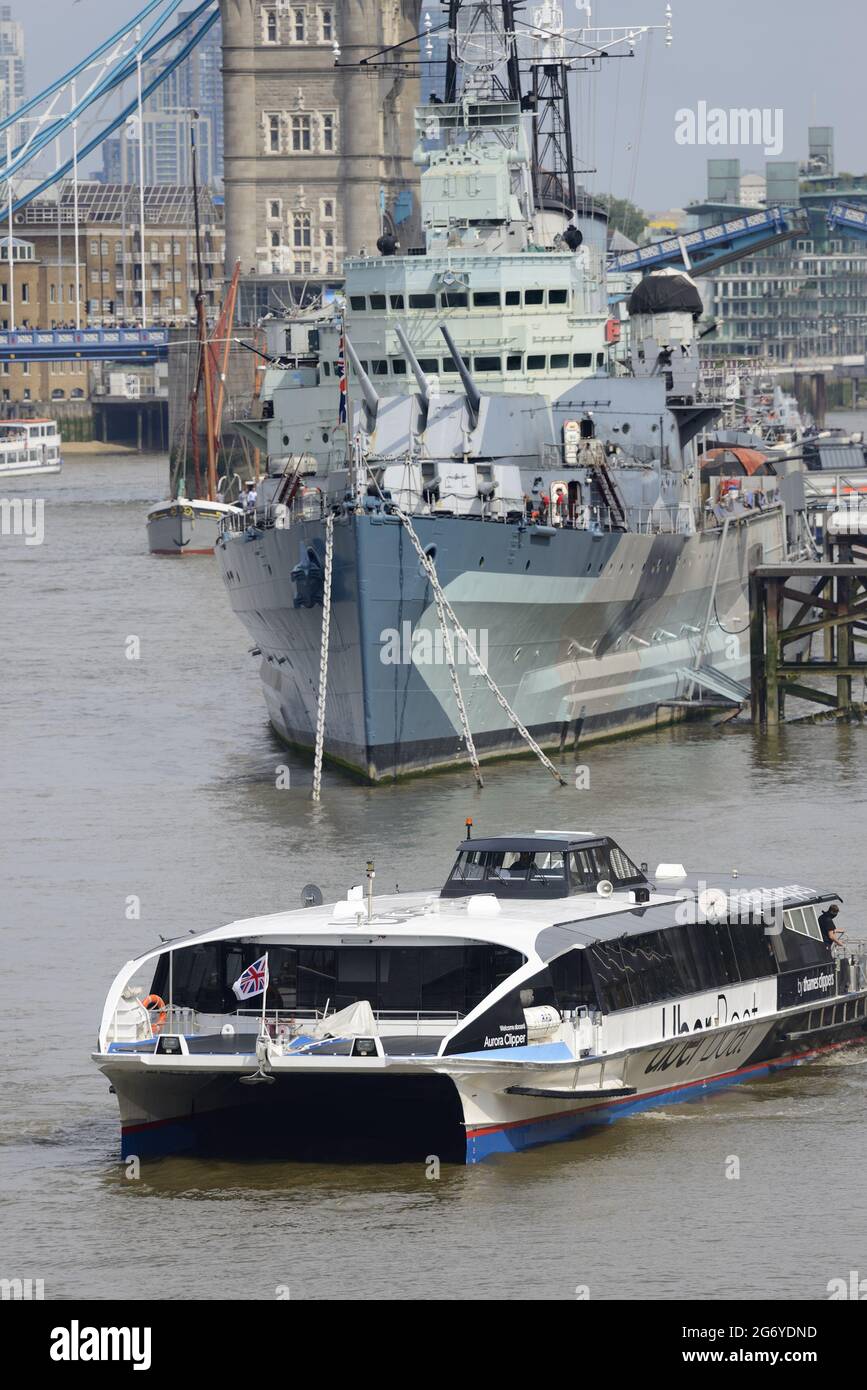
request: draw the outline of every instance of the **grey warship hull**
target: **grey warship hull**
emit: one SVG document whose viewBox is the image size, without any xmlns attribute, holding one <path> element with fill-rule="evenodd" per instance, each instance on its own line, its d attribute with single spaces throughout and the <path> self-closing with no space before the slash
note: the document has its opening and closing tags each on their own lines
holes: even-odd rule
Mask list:
<svg viewBox="0 0 867 1390">
<path fill-rule="evenodd" d="M 413 518 L 420 544 L 434 557 L 440 585 L 505 699 L 538 741 L 548 748 L 571 751 L 579 741 L 633 732 L 671 716 L 671 702 L 688 695 L 696 668 L 712 673 L 711 684 L 748 679 L 747 578 L 750 565 L 782 553 L 783 515 L 775 509 L 739 518 L 736 524 L 688 534 L 605 533 L 438 517 Z M 325 756 L 374 782 L 454 765 L 467 756 L 432 589 L 403 526 L 392 514 L 346 514 L 335 519 L 333 583 L 325 719 Z M 270 722 L 283 740 L 306 749 L 314 747 L 323 610 L 316 578 L 324 569 L 325 527 L 319 520 L 256 528 L 218 543 L 216 554 L 232 604 L 261 653 L 261 676 Z M 525 744 L 459 643 L 454 659 L 476 748 L 483 759 L 525 752 Z"/>
</svg>

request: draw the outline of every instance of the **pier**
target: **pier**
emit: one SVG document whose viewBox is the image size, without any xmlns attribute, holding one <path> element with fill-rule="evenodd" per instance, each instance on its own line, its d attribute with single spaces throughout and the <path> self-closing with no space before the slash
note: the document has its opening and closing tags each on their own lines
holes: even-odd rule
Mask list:
<svg viewBox="0 0 867 1390">
<path fill-rule="evenodd" d="M 863 685 L 861 701 L 853 700 L 853 680 L 859 676 L 867 682 L 867 659 L 856 660 L 856 643 L 867 641 L 867 563 L 820 561 L 758 566 L 750 575 L 751 710 L 754 727 L 767 730 L 783 722 L 787 694 L 822 707 L 822 716 L 864 717 Z M 792 643 L 808 640 L 808 653 L 794 660 L 788 652 Z M 811 655 L 815 636 L 822 634 L 822 656 Z M 812 683 L 817 676 L 831 683 L 825 689 Z M 817 718 L 816 711 L 804 717 Z"/>
</svg>

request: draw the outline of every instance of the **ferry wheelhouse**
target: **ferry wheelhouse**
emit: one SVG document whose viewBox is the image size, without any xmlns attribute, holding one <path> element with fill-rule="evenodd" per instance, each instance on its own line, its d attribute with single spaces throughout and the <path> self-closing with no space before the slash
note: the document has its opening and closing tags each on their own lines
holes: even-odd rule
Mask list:
<svg viewBox="0 0 867 1390">
<path fill-rule="evenodd" d="M 0 478 L 21 477 L 36 475 L 58 474 L 62 469 L 61 448 L 61 437 L 55 421 L 47 419 L 32 420 L 14 419 L 0 421 Z"/>
<path fill-rule="evenodd" d="M 196 1154 L 399 1161 L 438 1155 L 444 1161 L 473 1163 L 493 1154 L 564 1139 L 645 1107 L 703 1095 L 714 1088 L 764 1076 L 863 1037 L 867 996 L 864 950 L 833 947 L 824 939 L 818 915 L 837 895 L 776 877 L 688 873 L 681 864 L 636 865 L 611 837 L 589 832 L 541 831 L 464 842 L 440 892 L 373 895 L 374 869 L 339 902 L 235 922 L 207 933 L 171 940 L 125 964 L 108 992 L 94 1058 L 118 1097 L 124 1155 Z M 253 966 L 267 982 L 266 992 L 245 999 L 236 987 Z"/>
</svg>

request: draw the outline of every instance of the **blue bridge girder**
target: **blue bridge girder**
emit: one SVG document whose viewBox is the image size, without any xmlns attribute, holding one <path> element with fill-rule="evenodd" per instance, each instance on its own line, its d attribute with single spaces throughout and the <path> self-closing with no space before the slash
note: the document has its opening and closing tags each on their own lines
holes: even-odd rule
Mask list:
<svg viewBox="0 0 867 1390">
<path fill-rule="evenodd" d="M 102 328 L 98 329 L 32 329 L 0 331 L 0 362 L 84 361 L 133 362 L 139 365 L 150 365 L 167 358 L 169 334 L 167 329 L 121 329 Z"/>
<path fill-rule="evenodd" d="M 609 255 L 608 272 L 640 272 L 668 267 L 682 267 L 693 275 L 706 274 L 729 262 L 734 261 L 780 241 L 790 239 L 809 230 L 807 213 L 801 208 L 772 207 L 662 240 L 634 250 Z"/>
<path fill-rule="evenodd" d="M 829 208 L 826 219 L 830 231 L 843 231 L 850 235 L 859 236 L 867 238 L 867 208 L 837 203 Z"/>
<path fill-rule="evenodd" d="M 220 11 L 216 0 L 200 0 L 195 8 L 182 14 L 173 28 L 150 44 L 163 24 L 173 15 L 183 0 L 150 0 L 143 9 L 92 53 L 0 124 L 0 130 L 53 97 L 98 58 L 119 38 L 136 28 L 135 44 L 69 112 L 62 116 L 49 116 L 24 146 L 17 146 L 9 163 L 0 152 L 0 185 L 5 184 L 5 197 L 9 197 L 9 176 L 21 175 L 42 150 L 71 128 L 78 117 L 132 77 L 136 70 L 136 54 L 152 64 L 163 50 L 181 40 L 181 45 L 146 82 L 141 93 L 145 102 L 187 58 L 202 38 L 219 21 Z M 80 140 L 77 155 L 78 165 L 137 112 L 137 99 L 132 99 L 113 118 L 103 114 L 94 122 L 100 127 L 92 137 Z M 13 199 L 12 212 L 16 212 L 67 176 L 74 168 L 72 156 L 63 159 L 52 173 Z M 142 34 L 139 22 L 160 7 L 163 11 Z"/>
</svg>

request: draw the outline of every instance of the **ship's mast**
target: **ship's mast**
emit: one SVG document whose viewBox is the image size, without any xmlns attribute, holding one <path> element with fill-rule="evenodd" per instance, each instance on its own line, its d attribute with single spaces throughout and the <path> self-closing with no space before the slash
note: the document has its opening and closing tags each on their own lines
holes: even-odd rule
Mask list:
<svg viewBox="0 0 867 1390">
<path fill-rule="evenodd" d="M 449 41 L 446 68 L 445 102 L 454 104 L 465 95 L 478 99 L 517 101 L 522 109 L 532 113 L 532 182 L 535 203 L 542 207 L 558 206 L 574 214 L 578 197 L 568 78 L 574 70 L 595 67 L 603 57 L 633 57 L 635 43 L 654 28 L 664 28 L 667 44 L 671 44 L 671 5 L 666 4 L 664 24 L 591 28 L 591 0 L 475 0 L 448 0 Z M 579 25 L 566 28 L 564 4 L 575 4 Z"/>
</svg>

